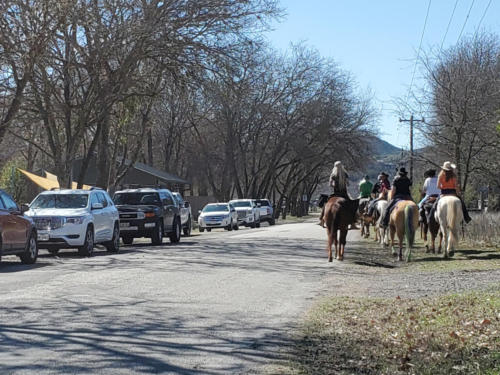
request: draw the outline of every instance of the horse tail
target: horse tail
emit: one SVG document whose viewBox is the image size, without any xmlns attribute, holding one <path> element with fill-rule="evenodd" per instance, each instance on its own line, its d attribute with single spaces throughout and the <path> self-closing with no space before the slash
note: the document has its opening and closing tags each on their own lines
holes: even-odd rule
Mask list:
<svg viewBox="0 0 500 375">
<path fill-rule="evenodd" d="M 409 248 L 411 248 L 414 246 L 415 236 L 416 229 L 413 222 L 415 206 L 411 205 L 407 205 L 404 210 L 405 232 L 406 237 Z"/>
<path fill-rule="evenodd" d="M 456 244 L 458 243 L 458 239 L 456 236 L 458 229 L 457 227 L 459 223 L 456 220 L 461 221 L 460 214 L 462 209 L 460 200 L 457 198 L 450 202 L 452 206 L 450 210 L 448 206 L 447 224 L 449 231 L 449 238 L 448 240 L 450 244 L 450 249 L 454 249 Z"/>
</svg>

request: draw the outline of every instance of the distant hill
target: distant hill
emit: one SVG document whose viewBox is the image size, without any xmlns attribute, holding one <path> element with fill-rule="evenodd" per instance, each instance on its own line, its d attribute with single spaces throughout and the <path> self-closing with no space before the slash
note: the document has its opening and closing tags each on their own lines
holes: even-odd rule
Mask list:
<svg viewBox="0 0 500 375">
<path fill-rule="evenodd" d="M 392 154 L 399 154 L 401 150 L 401 149 L 377 137 L 374 137 L 372 143 L 373 151 L 375 155 L 380 156 L 386 156 Z"/>
</svg>

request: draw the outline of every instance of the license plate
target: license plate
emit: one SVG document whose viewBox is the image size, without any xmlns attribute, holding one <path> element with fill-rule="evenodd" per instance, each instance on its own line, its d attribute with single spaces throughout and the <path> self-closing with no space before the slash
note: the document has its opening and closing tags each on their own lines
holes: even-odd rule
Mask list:
<svg viewBox="0 0 500 375">
<path fill-rule="evenodd" d="M 130 225 L 130 223 L 128 222 L 120 222 L 120 228 L 122 228 L 129 227 Z"/>
<path fill-rule="evenodd" d="M 134 231 L 138 230 L 138 227 L 136 226 L 128 226 L 124 227 L 120 227 L 120 230 L 123 231 Z"/>
<path fill-rule="evenodd" d="M 49 234 L 38 234 L 37 239 L 38 237 L 38 241 L 48 241 L 50 238 Z"/>
</svg>

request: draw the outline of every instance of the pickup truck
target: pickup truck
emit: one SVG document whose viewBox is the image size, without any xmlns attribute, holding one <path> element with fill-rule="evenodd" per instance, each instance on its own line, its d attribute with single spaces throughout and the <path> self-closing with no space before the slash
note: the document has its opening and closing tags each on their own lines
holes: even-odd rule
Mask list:
<svg viewBox="0 0 500 375">
<path fill-rule="evenodd" d="M 261 222 L 266 221 L 271 225 L 275 225 L 275 220 L 274 216 L 273 207 L 271 203 L 268 199 L 256 199 L 256 202 L 259 207 L 260 211 L 260 220 Z"/>
<path fill-rule="evenodd" d="M 232 200 L 229 202 L 235 209 L 237 213 L 238 217 L 238 224 L 241 225 L 253 228 L 260 228 L 260 210 L 255 200 L 249 199 L 239 199 L 237 200 Z"/>
<path fill-rule="evenodd" d="M 189 202 L 185 201 L 180 193 L 176 192 L 171 192 L 174 198 L 178 205 L 180 214 L 181 222 L 181 226 L 183 230 L 183 234 L 187 237 L 191 235 L 192 227 L 192 216 L 191 207 Z"/>
</svg>

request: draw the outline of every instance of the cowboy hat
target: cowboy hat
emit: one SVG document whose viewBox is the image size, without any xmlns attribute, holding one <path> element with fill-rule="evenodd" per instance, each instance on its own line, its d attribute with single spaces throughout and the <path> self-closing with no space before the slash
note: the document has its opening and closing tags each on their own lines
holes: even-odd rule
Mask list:
<svg viewBox="0 0 500 375">
<path fill-rule="evenodd" d="M 442 169 L 446 171 L 450 171 L 456 169 L 456 165 L 451 163 L 450 161 L 446 161 L 441 168 Z"/>
<path fill-rule="evenodd" d="M 405 167 L 401 167 L 398 172 L 400 175 L 407 175 L 408 172 L 406 171 Z"/>
<path fill-rule="evenodd" d="M 334 163 L 334 167 L 336 167 L 342 164 L 341 161 L 337 161 Z"/>
</svg>

